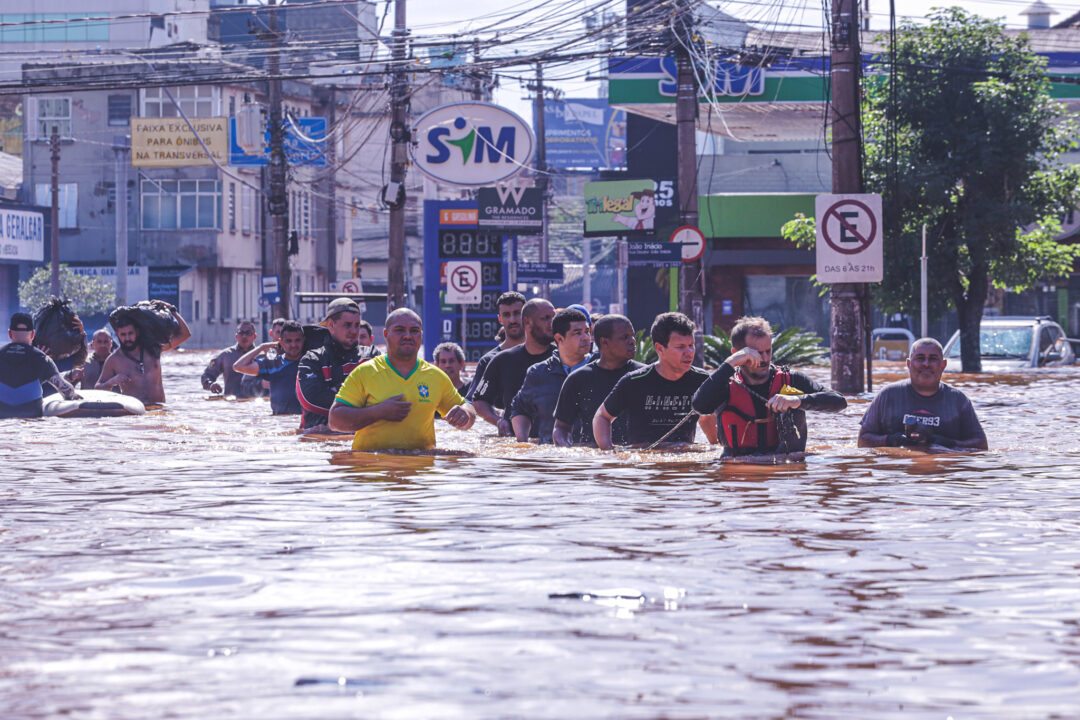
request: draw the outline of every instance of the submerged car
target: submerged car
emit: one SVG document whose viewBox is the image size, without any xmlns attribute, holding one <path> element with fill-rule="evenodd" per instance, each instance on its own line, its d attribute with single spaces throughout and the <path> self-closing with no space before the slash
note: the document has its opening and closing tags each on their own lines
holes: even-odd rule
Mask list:
<svg viewBox="0 0 1080 720">
<path fill-rule="evenodd" d="M 980 347 L 983 372 L 1007 372 L 1030 368 L 1062 366 L 1074 363 L 1076 359 L 1071 345 L 1062 328 L 1049 317 L 1000 316 L 983 318 L 980 327 Z M 960 333 L 956 331 L 943 349 L 948 362 L 947 371 L 957 372 L 961 370 Z"/>
</svg>

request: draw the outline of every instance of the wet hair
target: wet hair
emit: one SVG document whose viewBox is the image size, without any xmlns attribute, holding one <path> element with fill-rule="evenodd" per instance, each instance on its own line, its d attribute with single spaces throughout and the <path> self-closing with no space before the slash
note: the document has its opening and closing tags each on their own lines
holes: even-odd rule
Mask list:
<svg viewBox="0 0 1080 720">
<path fill-rule="evenodd" d="M 566 308 L 555 313 L 552 326 L 552 331 L 554 335 L 566 336 L 570 329 L 571 324 L 575 322 L 583 322 L 587 324 L 588 320 L 584 313 L 578 310 Z"/>
<path fill-rule="evenodd" d="M 465 362 L 465 355 L 463 349 L 457 344 L 453 342 L 443 342 L 435 347 L 432 355 L 433 359 L 437 361 L 440 353 L 448 351 L 453 353 L 458 360 L 463 363 Z"/>
<path fill-rule="evenodd" d="M 282 335 L 286 332 L 298 332 L 303 334 L 304 332 L 303 326 L 298 321 L 290 320 L 282 320 L 282 323 L 279 335 Z"/>
<path fill-rule="evenodd" d="M 359 324 L 359 329 L 366 329 L 370 337 L 374 337 L 374 332 L 373 327 L 370 322 L 365 320 L 361 320 Z"/>
<path fill-rule="evenodd" d="M 746 347 L 746 341 L 747 337 L 772 337 L 772 330 L 770 324 L 766 319 L 758 316 L 746 316 L 737 320 L 731 331 L 730 336 L 731 344 L 733 349 L 738 350 Z"/>
<path fill-rule="evenodd" d="M 622 315 L 616 314 L 608 314 L 600 317 L 595 321 L 593 329 L 593 334 L 598 344 L 603 339 L 611 339 L 620 323 L 625 323 L 633 327 L 629 319 Z"/>
<path fill-rule="evenodd" d="M 497 308 L 518 303 L 526 304 L 526 299 L 524 295 L 515 291 L 508 291 L 501 294 L 496 301 L 496 306 Z"/>
<path fill-rule="evenodd" d="M 695 325 L 686 315 L 676 312 L 668 312 L 657 316 L 650 330 L 650 336 L 654 344 L 667 346 L 673 333 L 689 336 L 693 336 L 695 329 Z"/>
<path fill-rule="evenodd" d="M 542 298 L 533 298 L 525 303 L 522 312 L 522 319 L 530 319 L 540 312 L 545 306 L 551 306 L 550 302 Z"/>
</svg>

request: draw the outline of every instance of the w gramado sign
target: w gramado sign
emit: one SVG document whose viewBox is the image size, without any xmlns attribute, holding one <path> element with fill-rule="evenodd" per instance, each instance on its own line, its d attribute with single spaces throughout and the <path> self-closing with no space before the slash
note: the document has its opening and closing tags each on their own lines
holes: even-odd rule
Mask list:
<svg viewBox="0 0 1080 720">
<path fill-rule="evenodd" d="M 512 177 L 528 167 L 533 155 L 535 140 L 531 129 L 516 113 L 490 103 L 464 102 L 441 106 L 426 113 L 416 121 L 412 151 L 414 164 L 421 172 L 439 183 L 474 187 L 497 184 Z"/>
<path fill-rule="evenodd" d="M 542 192 L 536 188 L 499 186 L 479 188 L 477 195 L 478 207 L 478 226 L 509 232 L 530 232 L 539 231 L 543 224 Z"/>
</svg>

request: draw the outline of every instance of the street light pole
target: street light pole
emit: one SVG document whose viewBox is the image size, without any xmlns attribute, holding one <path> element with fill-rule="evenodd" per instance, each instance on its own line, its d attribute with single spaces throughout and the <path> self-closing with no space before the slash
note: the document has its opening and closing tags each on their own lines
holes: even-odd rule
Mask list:
<svg viewBox="0 0 1080 720">
<path fill-rule="evenodd" d="M 51 197 L 50 218 L 51 222 L 50 245 L 50 291 L 53 296 L 59 297 L 61 293 L 59 259 L 60 252 L 59 239 L 59 179 L 60 139 L 58 127 L 54 125 L 51 130 L 50 141 L 51 181 Z"/>
</svg>

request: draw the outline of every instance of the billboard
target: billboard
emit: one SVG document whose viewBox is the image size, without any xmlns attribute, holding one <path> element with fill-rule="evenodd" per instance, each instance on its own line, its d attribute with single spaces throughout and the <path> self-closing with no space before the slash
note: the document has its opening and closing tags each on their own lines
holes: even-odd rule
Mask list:
<svg viewBox="0 0 1080 720">
<path fill-rule="evenodd" d="M 483 102 L 460 102 L 435 108 L 417 119 L 414 134 L 415 143 L 411 145 L 414 164 L 422 173 L 439 183 L 474 187 L 494 185 L 517 174 L 531 163 L 535 143 L 532 130 L 518 115 L 502 107 Z"/>
<path fill-rule="evenodd" d="M 559 170 L 581 169 L 586 170 L 622 170 L 626 168 L 627 140 L 627 123 L 625 110 L 611 108 L 606 99 L 568 99 L 546 102 L 544 106 L 544 131 L 547 166 Z"/>
<path fill-rule="evenodd" d="M 491 228 L 513 234 L 524 234 L 541 231 L 543 224 L 543 196 L 540 189 L 534 188 L 498 186 L 479 188 L 477 194 L 478 206 L 478 226 L 486 228 Z"/>
<path fill-rule="evenodd" d="M 44 215 L 40 212 L 4 208 L 0 208 L 0 259 L 30 261 L 40 262 L 44 260 Z"/>
<path fill-rule="evenodd" d="M 166 168 L 202 166 L 225 165 L 229 159 L 229 131 L 228 118 L 191 118 L 191 126 L 182 118 L 155 118 L 131 117 L 131 143 L 132 165 L 136 167 Z M 203 143 L 210 152 L 210 157 L 203 148 Z"/>
<path fill-rule="evenodd" d="M 327 119 L 320 117 L 298 117 L 285 124 L 283 143 L 287 162 L 291 166 L 307 165 L 318 167 L 327 166 L 326 151 Z M 269 127 L 265 133 L 266 148 L 262 154 L 248 154 L 238 145 L 236 117 L 230 118 L 230 141 L 229 164 L 238 167 L 259 167 L 268 165 L 270 136 Z"/>
<path fill-rule="evenodd" d="M 585 184 L 585 236 L 632 236 L 642 238 L 653 237 L 658 226 L 668 222 L 676 210 L 674 180 L 633 179 L 627 180 L 590 182 Z"/>
</svg>

